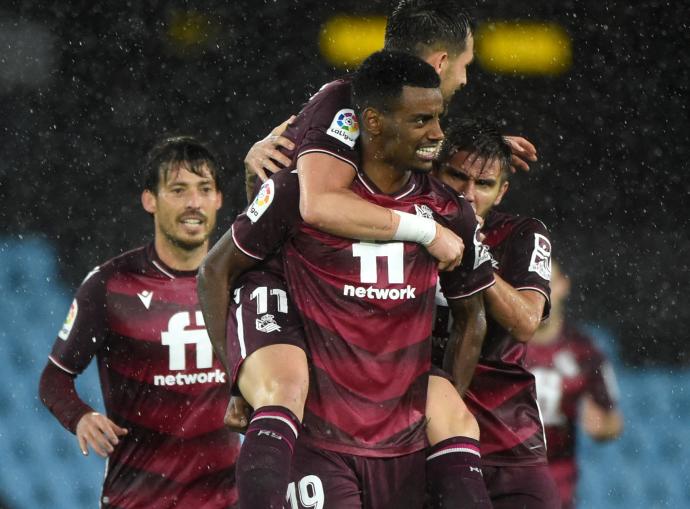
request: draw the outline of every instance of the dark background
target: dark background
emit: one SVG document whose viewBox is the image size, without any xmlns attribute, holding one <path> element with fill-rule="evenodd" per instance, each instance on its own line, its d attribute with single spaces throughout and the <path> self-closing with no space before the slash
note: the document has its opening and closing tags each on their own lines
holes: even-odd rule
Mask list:
<svg viewBox="0 0 690 509">
<path fill-rule="evenodd" d="M 242 160 L 249 146 L 300 106 L 322 84 L 341 73 L 319 57 L 318 36 L 321 23 L 334 14 L 386 14 L 394 2 L 326 1 L 214 1 L 194 4 L 179 1 L 123 2 L 100 5 L 89 2 L 3 2 L 0 8 L 0 41 L 6 48 L 0 64 L 0 201 L 0 220 L 9 236 L 43 235 L 58 247 L 62 277 L 73 288 L 93 266 L 150 238 L 152 224 L 139 205 L 140 184 L 135 173 L 148 148 L 164 133 L 192 133 L 211 143 L 225 163 L 225 203 L 219 222 L 223 231 L 243 204 Z M 501 121 L 507 133 L 523 134 L 538 146 L 540 159 L 530 174 L 514 177 L 506 208 L 541 218 L 552 230 L 555 255 L 576 283 L 570 311 L 577 318 L 614 329 L 625 361 L 638 365 L 653 363 L 689 364 L 690 310 L 683 291 L 689 287 L 688 257 L 690 252 L 688 156 L 690 152 L 688 102 L 690 47 L 687 8 L 680 3 L 645 1 L 635 5 L 597 0 L 554 2 L 547 6 L 518 1 L 468 4 L 479 24 L 494 19 L 554 20 L 566 29 L 573 41 L 573 65 L 567 73 L 552 78 L 487 74 L 477 64 L 470 69 L 470 85 L 455 97 L 452 114 L 489 115 Z M 170 37 L 182 14 L 194 11 L 202 15 L 195 44 L 183 45 L 186 36 Z"/>
</svg>

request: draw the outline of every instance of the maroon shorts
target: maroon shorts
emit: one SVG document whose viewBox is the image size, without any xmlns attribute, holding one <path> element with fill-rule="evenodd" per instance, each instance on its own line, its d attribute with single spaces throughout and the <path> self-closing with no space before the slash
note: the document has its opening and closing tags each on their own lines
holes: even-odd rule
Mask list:
<svg viewBox="0 0 690 509">
<path fill-rule="evenodd" d="M 577 483 L 578 473 L 575 458 L 566 458 L 564 459 L 551 461 L 549 466 L 552 475 L 559 491 L 563 509 L 574 509 L 575 505 L 575 491 Z"/>
<path fill-rule="evenodd" d="M 402 456 L 389 458 L 380 458 L 357 456 L 312 448 L 298 441 L 293 462 L 290 484 L 288 488 L 286 508 L 299 509 L 311 507 L 322 507 L 326 509 L 364 509 L 423 508 L 425 488 L 425 466 L 426 454 L 425 450 Z"/>
<path fill-rule="evenodd" d="M 559 509 L 561 505 L 558 490 L 547 465 L 538 466 L 482 466 L 483 477 L 494 509 Z"/>
<path fill-rule="evenodd" d="M 229 309 L 226 329 L 228 365 L 231 370 L 231 384 L 235 391 L 240 367 L 243 361 L 254 352 L 266 346 L 278 344 L 288 344 L 296 346 L 306 351 L 303 328 L 298 313 L 288 296 L 286 283 L 283 278 L 270 271 L 256 270 L 245 273 L 239 280 Z"/>
</svg>

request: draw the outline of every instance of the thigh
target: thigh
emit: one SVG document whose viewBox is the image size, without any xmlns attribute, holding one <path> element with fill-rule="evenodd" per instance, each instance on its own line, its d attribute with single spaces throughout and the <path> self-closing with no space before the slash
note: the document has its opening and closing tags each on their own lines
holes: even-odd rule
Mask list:
<svg viewBox="0 0 690 509">
<path fill-rule="evenodd" d="M 488 467 L 482 468 L 487 487 L 494 509 L 560 509 L 561 505 L 559 494 L 555 483 L 547 466 Z"/>
<path fill-rule="evenodd" d="M 236 390 L 238 378 L 244 375 L 242 368 L 258 352 L 267 347 L 277 345 L 289 345 L 306 359 L 303 353 L 306 349 L 301 321 L 287 294 L 287 285 L 281 277 L 270 272 L 257 270 L 245 273 L 239 281 L 229 308 L 226 330 L 228 362 L 233 390 Z M 291 366 L 295 363 L 277 363 L 277 366 Z M 260 365 L 261 361 L 252 363 Z M 261 372 L 261 368 L 255 371 Z M 249 371 L 253 370 L 251 365 Z"/>
<path fill-rule="evenodd" d="M 439 371 L 432 370 L 428 385 L 426 409 L 427 425 L 427 439 L 432 446 L 446 439 L 459 436 L 463 436 L 479 440 L 479 428 L 476 420 L 467 407 L 452 383 L 449 379 L 443 376 L 439 376 Z"/>
<path fill-rule="evenodd" d="M 424 504 L 426 482 L 425 473 L 426 451 L 420 451 L 412 454 L 391 458 L 366 458 L 360 457 L 356 458 L 358 472 L 362 486 L 362 509 L 387 509 L 392 508 L 421 509 Z"/>
<path fill-rule="evenodd" d="M 293 466 L 287 493 L 286 509 L 362 509 L 362 494 L 360 482 L 355 472 L 352 457 L 331 452 L 308 447 L 298 441 L 293 461 Z"/>
</svg>

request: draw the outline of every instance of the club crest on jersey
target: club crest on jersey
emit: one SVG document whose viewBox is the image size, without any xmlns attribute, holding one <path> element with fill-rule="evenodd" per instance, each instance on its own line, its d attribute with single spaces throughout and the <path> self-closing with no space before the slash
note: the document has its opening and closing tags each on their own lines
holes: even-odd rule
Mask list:
<svg viewBox="0 0 690 509">
<path fill-rule="evenodd" d="M 482 243 L 480 235 L 480 226 L 481 225 L 477 224 L 473 241 L 474 241 L 475 252 L 474 265 L 473 269 L 476 269 L 486 261 L 492 261 L 492 257 L 490 252 L 489 247 Z"/>
<path fill-rule="evenodd" d="M 261 332 L 268 333 L 281 330 L 281 327 L 277 324 L 275 320 L 274 315 L 270 314 L 266 314 L 256 319 L 256 329 Z"/>
<path fill-rule="evenodd" d="M 359 135 L 359 125 L 354 110 L 350 109 L 341 109 L 336 114 L 333 119 L 329 128 L 326 132 L 328 135 L 342 142 L 351 148 L 353 148 Z"/>
<path fill-rule="evenodd" d="M 415 204 L 414 206 L 416 215 L 425 218 L 429 219 L 433 219 L 433 212 L 430 207 L 424 204 L 420 205 Z"/>
<path fill-rule="evenodd" d="M 549 239 L 542 235 L 537 233 L 535 233 L 534 249 L 533 250 L 528 270 L 536 273 L 545 280 L 550 281 L 551 279 L 551 245 Z"/>
<path fill-rule="evenodd" d="M 267 180 L 261 187 L 257 195 L 252 203 L 247 210 L 246 214 L 252 223 L 256 222 L 265 212 L 273 201 L 275 194 L 275 188 L 273 180 Z"/>
<path fill-rule="evenodd" d="M 74 299 L 71 305 L 64 323 L 61 329 L 58 334 L 59 338 L 65 341 L 67 340 L 71 331 L 77 316 L 78 312 L 78 304 L 76 299 Z"/>
</svg>

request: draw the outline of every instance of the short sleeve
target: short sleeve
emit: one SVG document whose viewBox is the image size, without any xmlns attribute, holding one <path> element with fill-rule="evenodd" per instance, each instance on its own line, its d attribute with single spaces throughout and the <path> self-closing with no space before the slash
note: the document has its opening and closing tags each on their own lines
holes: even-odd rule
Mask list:
<svg viewBox="0 0 690 509">
<path fill-rule="evenodd" d="M 453 272 L 440 272 L 440 279 L 441 288 L 446 299 L 456 299 L 468 297 L 493 285 L 495 281 L 492 266 L 492 259 L 488 247 L 481 242 L 479 227 L 472 207 L 463 198 L 457 198 L 458 205 L 457 212 L 445 220 L 440 222 L 460 236 L 465 246 L 461 263 Z"/>
<path fill-rule="evenodd" d="M 302 221 L 299 212 L 299 182 L 296 174 L 288 171 L 283 171 L 275 174 L 263 184 L 254 200 L 236 219 L 232 226 L 232 235 L 235 245 L 248 256 L 258 260 L 262 260 L 279 251 L 281 247 L 293 233 Z"/>
<path fill-rule="evenodd" d="M 49 357 L 54 364 L 63 370 L 74 375 L 81 373 L 87 366 L 105 341 L 107 332 L 106 280 L 101 268 L 97 267 L 88 274 L 77 291 L 69 309 L 66 319 L 58 334 Z"/>
<path fill-rule="evenodd" d="M 329 154 L 350 164 L 357 170 L 359 163 L 359 149 L 357 142 L 360 132 L 358 119 L 352 106 L 350 96 L 350 85 L 348 81 L 339 80 L 328 84 L 315 94 L 300 113 L 295 121 L 296 127 L 304 129 L 304 135 L 296 150 L 298 158 L 305 154 L 317 152 Z"/>
</svg>

